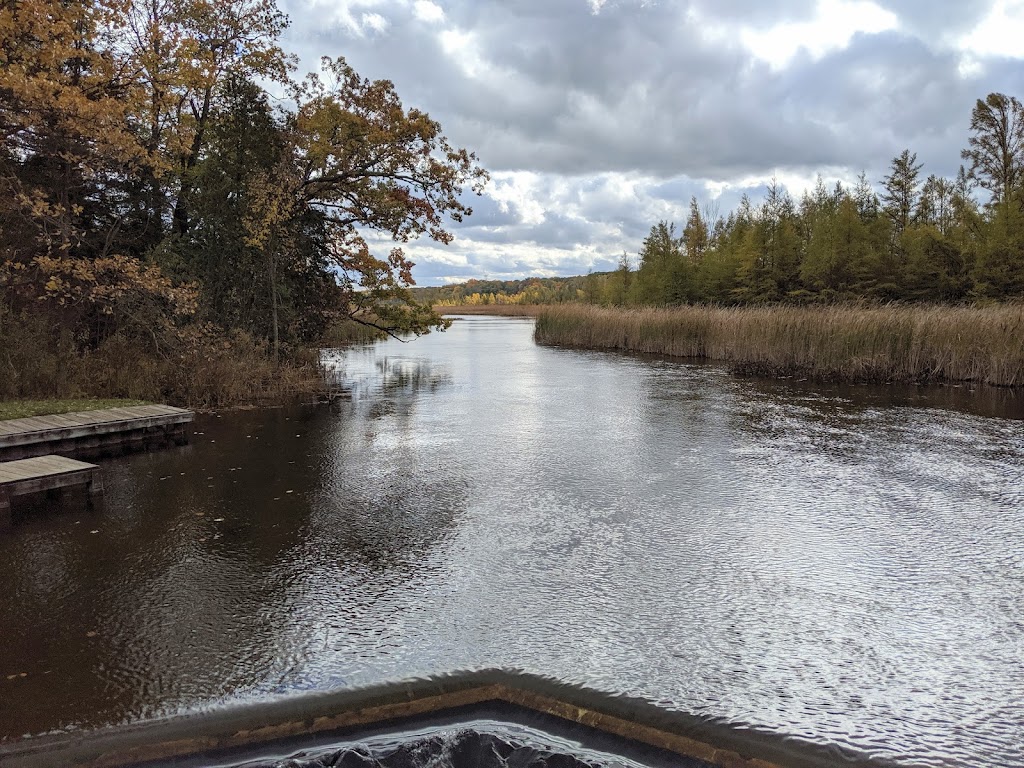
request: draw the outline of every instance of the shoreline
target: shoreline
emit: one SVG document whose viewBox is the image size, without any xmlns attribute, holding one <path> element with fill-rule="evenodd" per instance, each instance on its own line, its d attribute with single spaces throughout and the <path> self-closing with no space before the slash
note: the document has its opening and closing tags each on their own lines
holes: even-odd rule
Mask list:
<svg viewBox="0 0 1024 768">
<path fill-rule="evenodd" d="M 538 317 L 535 338 L 538 344 L 576 348 L 630 352 L 725 363 L 735 374 L 776 378 L 798 376 L 821 381 L 882 384 L 971 383 L 1014 388 L 1024 387 L 1024 305 L 1003 305 L 984 307 L 909 306 L 893 305 L 866 308 L 851 306 L 809 307 L 780 306 L 730 307 L 695 305 L 667 308 L 622 309 L 579 304 L 545 307 Z"/>
<path fill-rule="evenodd" d="M 433 310 L 439 314 L 446 316 L 455 315 L 488 315 L 518 317 L 537 317 L 543 311 L 553 305 L 521 304 L 490 304 L 488 305 L 455 305 L 451 306 L 439 305 L 433 306 Z"/>
</svg>

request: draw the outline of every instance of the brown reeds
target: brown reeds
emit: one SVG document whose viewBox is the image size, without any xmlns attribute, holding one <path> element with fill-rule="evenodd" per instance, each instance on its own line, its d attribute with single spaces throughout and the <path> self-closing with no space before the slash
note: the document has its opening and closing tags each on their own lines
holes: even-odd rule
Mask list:
<svg viewBox="0 0 1024 768">
<path fill-rule="evenodd" d="M 296 350 L 279 362 L 273 361 L 266 343 L 240 333 L 215 336 L 198 333 L 178 338 L 174 347 L 155 349 L 147 340 L 113 336 L 94 349 L 79 350 L 69 334 L 49 328 L 42 318 L 8 319 L 0 325 L 0 400 L 95 398 L 122 398 L 169 403 L 203 409 L 284 402 L 322 391 L 324 386 L 317 350 Z"/>
<path fill-rule="evenodd" d="M 827 380 L 859 382 L 976 382 L 1002 386 L 1024 386 L 1024 305 L 965 307 L 893 305 L 873 307 L 841 306 L 819 307 L 774 306 L 733 308 L 705 306 L 623 309 L 574 304 L 545 307 L 538 317 L 536 328 L 537 343 L 596 349 L 605 349 L 722 361 L 739 373 L 774 376 L 795 375 Z"/>
</svg>

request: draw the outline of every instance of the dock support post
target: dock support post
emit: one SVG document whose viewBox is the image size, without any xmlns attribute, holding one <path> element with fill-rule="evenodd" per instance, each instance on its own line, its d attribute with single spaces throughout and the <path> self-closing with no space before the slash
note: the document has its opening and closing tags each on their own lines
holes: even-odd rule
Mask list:
<svg viewBox="0 0 1024 768">
<path fill-rule="evenodd" d="M 87 485 L 87 502 L 89 507 L 96 507 L 102 505 L 103 501 L 104 491 L 101 474 L 98 470 L 94 470 L 90 475 L 90 479 Z"/>
</svg>

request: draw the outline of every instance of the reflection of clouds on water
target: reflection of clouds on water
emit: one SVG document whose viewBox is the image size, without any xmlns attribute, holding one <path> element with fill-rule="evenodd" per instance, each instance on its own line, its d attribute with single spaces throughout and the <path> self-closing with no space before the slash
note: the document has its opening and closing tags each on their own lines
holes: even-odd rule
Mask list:
<svg viewBox="0 0 1024 768">
<path fill-rule="evenodd" d="M 191 447 L 108 462 L 108 502 L 100 535 L 76 534 L 62 517 L 0 539 L 0 614 L 18 619 L 3 636 L 9 665 L 51 669 L 52 675 L 0 682 L 0 699 L 32 702 L 0 720 L 7 732 L 193 706 L 225 697 L 358 684 L 473 667 L 513 666 L 733 722 L 742 722 L 913 764 L 1024 766 L 1019 757 L 1021 651 L 1024 433 L 1010 412 L 987 418 L 919 390 L 897 391 L 738 379 L 716 367 L 533 345 L 528 321 L 467 320 L 436 336 L 327 353 L 338 385 L 351 393 L 328 408 L 285 409 L 207 417 Z M 86 638 L 97 616 L 111 616 L 113 631 Z M 35 559 L 22 551 L 45 538 Z"/>
</svg>

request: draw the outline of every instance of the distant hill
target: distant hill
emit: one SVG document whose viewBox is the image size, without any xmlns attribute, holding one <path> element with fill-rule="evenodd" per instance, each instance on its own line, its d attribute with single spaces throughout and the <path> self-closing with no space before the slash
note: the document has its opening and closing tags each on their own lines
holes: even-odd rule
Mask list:
<svg viewBox="0 0 1024 768">
<path fill-rule="evenodd" d="M 493 304 L 546 304 L 585 300 L 588 294 L 588 282 L 591 287 L 595 279 L 608 273 L 594 273 L 584 276 L 541 278 L 529 278 L 521 280 L 480 280 L 472 279 L 468 282 L 438 287 L 416 287 L 411 290 L 418 301 L 441 306 L 469 306 Z"/>
</svg>

